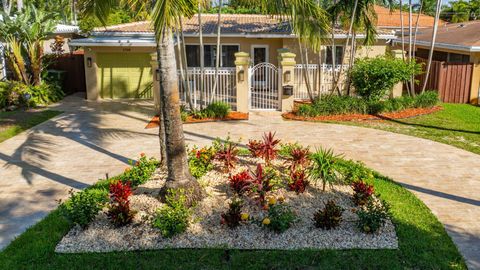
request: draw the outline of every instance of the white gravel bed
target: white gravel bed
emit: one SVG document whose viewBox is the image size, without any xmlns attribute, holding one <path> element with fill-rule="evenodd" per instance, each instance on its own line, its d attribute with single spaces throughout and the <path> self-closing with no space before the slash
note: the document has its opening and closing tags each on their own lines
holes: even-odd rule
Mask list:
<svg viewBox="0 0 480 270">
<path fill-rule="evenodd" d="M 355 221 L 357 217 L 354 212 L 356 208 L 351 200 L 352 189 L 348 186 L 336 185 L 324 192 L 318 186 L 309 186 L 305 192 L 301 194 L 280 189 L 271 194 L 285 197 L 285 203 L 292 207 L 298 218 L 294 225 L 283 233 L 275 233 L 255 222 L 250 222 L 233 229 L 220 224 L 221 214 L 228 210 L 228 204 L 232 194 L 228 186 L 226 174 L 213 170 L 200 179 L 200 183 L 204 186 L 207 192 L 207 197 L 195 207 L 192 223 L 186 232 L 172 238 L 163 238 L 158 230 L 151 226 L 150 221 L 155 213 L 163 204 L 156 199 L 159 189 L 164 185 L 165 173 L 157 172 L 154 179 L 136 189 L 131 199 L 131 207 L 137 212 L 133 221 L 130 225 L 118 228 L 112 225 L 108 219 L 105 211 L 101 212 L 91 224 L 84 230 L 77 226 L 71 229 L 64 237 L 56 247 L 56 252 L 63 253 L 100 252 L 176 248 L 221 248 L 244 249 L 337 249 L 398 249 L 398 242 L 393 224 L 389 221 L 375 234 L 364 234 L 356 228 Z M 312 219 L 313 215 L 318 209 L 323 208 L 325 202 L 332 199 L 345 209 L 342 216 L 343 221 L 338 228 L 330 230 L 323 230 L 315 227 Z M 244 210 L 257 220 L 262 220 L 268 211 L 261 210 L 255 201 L 246 199 Z M 256 161 L 249 158 L 241 158 L 241 168 L 237 168 L 234 173 L 253 165 Z"/>
</svg>

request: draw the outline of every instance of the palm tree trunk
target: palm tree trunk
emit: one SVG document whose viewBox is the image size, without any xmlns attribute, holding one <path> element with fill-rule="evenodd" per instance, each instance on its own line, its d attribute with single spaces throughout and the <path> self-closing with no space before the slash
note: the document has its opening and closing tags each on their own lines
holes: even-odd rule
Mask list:
<svg viewBox="0 0 480 270">
<path fill-rule="evenodd" d="M 350 56 L 348 70 L 351 71 L 352 67 L 353 67 L 356 53 L 356 33 L 357 32 L 353 31 L 352 39 L 352 43 Z M 347 89 L 347 96 L 349 96 L 351 91 L 351 78 L 349 74 L 347 77 L 346 87 Z"/>
<path fill-rule="evenodd" d="M 183 127 L 180 114 L 180 109 L 178 85 L 178 80 L 172 31 L 169 27 L 165 27 L 161 34 L 159 42 L 159 56 L 158 61 L 160 80 L 161 105 L 164 119 L 164 124 L 166 144 L 167 167 L 168 173 L 166 184 L 161 193 L 163 199 L 169 189 L 182 189 L 186 191 L 190 204 L 201 199 L 204 194 L 199 184 L 190 174 L 187 161 L 187 156 L 184 138 Z"/>
<path fill-rule="evenodd" d="M 424 93 L 426 89 L 428 79 L 430 74 L 430 70 L 433 56 L 433 53 L 435 45 L 436 36 L 438 28 L 438 24 L 440 13 L 441 8 L 442 0 L 437 0 L 436 12 L 435 17 L 432 35 L 432 37 L 427 66 L 425 80 L 422 89 L 422 93 Z"/>
<path fill-rule="evenodd" d="M 308 63 L 309 62 L 305 63 L 305 59 L 306 55 L 304 55 L 304 52 L 302 43 L 300 38 L 297 38 L 300 52 L 301 60 L 303 66 L 303 70 L 302 72 L 304 81 L 306 85 L 307 91 L 307 93 L 311 102 L 313 103 L 314 102 L 314 98 L 313 96 L 309 78 L 308 71 Z"/>
<path fill-rule="evenodd" d="M 199 1 L 198 8 L 198 13 L 199 33 L 200 54 L 200 88 L 199 86 L 200 94 L 200 109 L 203 109 L 205 98 L 204 84 L 205 78 L 205 73 L 204 52 L 203 32 L 202 13 L 202 5 Z"/>
<path fill-rule="evenodd" d="M 342 58 L 341 63 L 340 70 L 339 70 L 337 79 L 335 81 L 335 88 L 338 89 L 339 93 L 341 93 L 341 92 L 338 87 L 338 84 L 341 78 L 343 71 L 344 62 L 345 58 L 345 54 L 349 45 L 349 41 L 350 37 L 352 40 L 352 44 L 353 44 L 353 38 L 352 34 L 354 22 L 358 4 L 358 0 L 355 0 L 354 4 L 354 8 L 352 12 L 351 19 L 346 41 L 345 48 Z M 351 49 L 350 47 L 351 52 L 353 50 L 353 46 L 351 45 L 350 44 Z"/>
<path fill-rule="evenodd" d="M 183 30 L 183 22 L 182 18 L 179 18 L 180 29 L 177 32 L 177 46 L 178 56 L 180 68 L 181 77 L 184 90 L 186 93 L 186 100 L 189 105 L 190 110 L 194 110 L 193 104 L 191 99 L 190 86 L 188 79 L 188 69 L 187 64 L 184 60 L 186 56 L 186 52 L 184 43 Z"/>
<path fill-rule="evenodd" d="M 405 58 L 404 54 L 405 50 L 405 45 L 404 40 L 405 42 L 404 31 L 404 24 L 403 13 L 403 9 L 402 11 L 403 4 L 402 0 L 399 0 L 400 8 L 400 13 L 401 31 L 401 42 L 402 54 L 402 58 L 405 62 Z"/>
<path fill-rule="evenodd" d="M 421 0 L 420 2 L 420 6 L 417 15 L 415 26 L 414 36 L 413 41 L 412 56 L 413 60 L 417 61 L 416 60 L 416 44 L 418 31 L 418 27 L 420 15 L 423 9 L 423 4 L 424 0 Z M 412 74 L 411 79 L 413 92 L 415 92 L 415 76 L 413 75 Z"/>
<path fill-rule="evenodd" d="M 318 62 L 318 68 L 317 73 L 318 71 L 317 77 L 318 81 L 317 86 L 318 84 L 318 96 L 320 99 L 322 92 L 322 80 L 323 76 L 322 71 L 322 60 L 323 62 L 322 55 L 322 47 L 320 44 L 320 49 L 317 56 Z"/>
<path fill-rule="evenodd" d="M 219 71 L 221 55 L 221 50 L 220 46 L 221 38 L 221 14 L 223 2 L 222 0 L 219 0 L 218 14 L 217 25 L 217 42 L 216 46 L 217 50 L 216 57 L 215 74 L 215 78 L 213 86 L 211 95 L 210 102 L 212 102 L 214 98 L 216 89 L 217 89 L 217 85 L 219 80 Z"/>
<path fill-rule="evenodd" d="M 413 52 L 412 51 L 413 45 L 412 47 L 413 42 L 412 29 L 412 0 L 409 0 L 409 45 L 408 62 L 411 63 L 412 59 Z M 413 80 L 410 80 L 410 85 L 409 87 L 412 94 L 413 95 L 415 95 L 415 92 Z"/>
<path fill-rule="evenodd" d="M 160 159 L 160 164 L 162 167 L 166 166 L 167 162 L 166 146 L 166 142 L 164 122 L 163 111 L 162 107 L 163 107 L 161 100 L 160 99 L 159 106 L 159 134 L 158 132 L 159 139 Z M 158 42 L 157 44 L 157 61 L 159 61 L 160 57 L 160 48 Z M 162 98 L 161 88 L 160 91 L 159 97 Z"/>
</svg>

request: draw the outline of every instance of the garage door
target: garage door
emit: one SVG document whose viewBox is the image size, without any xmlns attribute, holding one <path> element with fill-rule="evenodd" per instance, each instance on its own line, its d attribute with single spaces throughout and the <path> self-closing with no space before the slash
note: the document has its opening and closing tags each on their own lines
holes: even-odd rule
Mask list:
<svg viewBox="0 0 480 270">
<path fill-rule="evenodd" d="M 152 72 L 150 63 L 151 59 L 149 53 L 98 53 L 97 58 L 98 72 L 97 76 L 100 93 L 102 98 L 152 98 Z"/>
</svg>

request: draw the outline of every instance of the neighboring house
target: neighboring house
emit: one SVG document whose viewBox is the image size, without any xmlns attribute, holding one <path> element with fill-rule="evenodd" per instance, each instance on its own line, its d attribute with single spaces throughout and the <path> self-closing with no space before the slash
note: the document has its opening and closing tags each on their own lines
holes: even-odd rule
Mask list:
<svg viewBox="0 0 480 270">
<path fill-rule="evenodd" d="M 408 33 L 409 29 L 409 13 L 404 11 L 400 17 L 400 11 L 397 9 L 393 10 L 380 6 L 376 5 L 374 9 L 377 15 L 377 28 L 386 30 L 389 29 L 395 31 L 399 36 L 402 26 L 402 22 L 401 18 L 403 17 L 403 22 L 404 32 Z M 418 17 L 418 29 L 428 28 L 433 27 L 434 23 L 434 18 L 435 17 L 423 14 Z M 417 13 L 412 13 L 412 27 L 414 31 L 416 25 L 417 19 Z M 440 20 L 438 25 L 443 25 L 447 22 Z"/>
<path fill-rule="evenodd" d="M 443 25 L 438 28 L 433 55 L 433 61 L 438 67 L 433 66 L 430 78 L 429 83 L 439 90 L 440 94 L 444 96 L 444 100 L 450 102 L 467 102 L 479 104 L 480 78 L 480 21 L 471 21 L 469 22 L 459 23 Z M 433 29 L 429 28 L 420 30 L 417 36 L 416 47 L 416 56 L 423 59 L 428 59 Z M 395 40 L 396 45 L 400 44 L 400 39 Z"/>
<path fill-rule="evenodd" d="M 70 53 L 70 49 L 69 42 L 73 39 L 77 38 L 81 38 L 84 37 L 80 35 L 80 30 L 78 26 L 61 24 L 57 24 L 53 33 L 49 35 L 47 39 L 44 42 L 44 53 L 48 54 L 52 52 L 51 47 L 51 45 L 55 42 L 55 38 L 58 36 L 63 38 L 64 42 L 63 47 L 64 53 Z"/>
<path fill-rule="evenodd" d="M 72 40 L 71 46 L 84 47 L 87 85 L 87 99 L 94 100 L 105 98 L 128 98 L 151 97 L 152 81 L 154 80 L 155 60 L 156 44 L 150 22 L 137 22 L 95 29 L 90 38 Z M 286 49 L 296 54 L 296 63 L 301 64 L 297 39 L 287 23 L 281 23 L 274 17 L 263 15 L 242 15 L 222 14 L 221 43 L 221 61 L 222 75 L 226 79 L 221 83 L 228 84 L 230 91 L 235 91 L 235 72 L 235 54 L 239 52 L 249 53 L 251 67 L 255 66 L 252 71 L 262 69 L 256 76 L 250 75 L 252 88 L 252 92 L 258 91 L 260 85 L 265 89 L 271 89 L 273 98 L 276 86 L 279 49 Z M 193 74 L 189 81 L 193 88 L 198 89 L 198 80 L 194 79 L 198 73 L 200 65 L 199 37 L 198 17 L 194 17 L 184 21 L 184 33 L 188 66 Z M 203 29 L 204 43 L 204 63 L 210 77 L 206 79 L 206 88 L 211 87 L 216 56 L 216 40 L 217 14 L 203 14 L 202 18 L 204 25 Z M 344 54 L 348 56 L 343 47 L 347 36 L 345 30 L 335 29 L 335 58 L 332 60 L 332 46 L 322 46 L 322 69 L 338 70 L 338 66 L 331 65 L 340 63 Z M 393 31 L 379 29 L 376 44 L 367 47 L 359 46 L 355 57 L 372 57 L 385 54 L 389 48 L 389 41 L 395 38 Z M 319 55 L 309 52 L 309 64 L 317 64 Z M 356 36 L 360 39 L 364 36 L 360 33 Z M 267 109 L 275 109 L 274 106 Z M 302 68 L 298 67 L 296 71 Z"/>
</svg>

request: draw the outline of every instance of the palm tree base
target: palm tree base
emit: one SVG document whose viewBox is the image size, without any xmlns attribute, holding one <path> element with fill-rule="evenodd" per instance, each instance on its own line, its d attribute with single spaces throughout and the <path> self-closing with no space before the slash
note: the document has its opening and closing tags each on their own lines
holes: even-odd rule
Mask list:
<svg viewBox="0 0 480 270">
<path fill-rule="evenodd" d="M 182 181 L 174 180 L 176 181 L 167 180 L 164 187 L 161 188 L 158 198 L 161 202 L 166 203 L 166 196 L 172 192 L 172 190 L 176 197 L 183 193 L 186 198 L 186 205 L 189 207 L 193 206 L 197 203 L 201 201 L 206 196 L 206 192 L 200 185 L 196 179 L 192 177 L 191 179 L 187 179 Z"/>
</svg>

